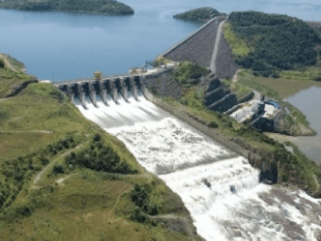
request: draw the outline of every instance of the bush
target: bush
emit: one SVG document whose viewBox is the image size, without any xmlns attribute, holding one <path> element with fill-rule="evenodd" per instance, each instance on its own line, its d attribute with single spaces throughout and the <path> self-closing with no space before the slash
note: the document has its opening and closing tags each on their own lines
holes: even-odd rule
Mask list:
<svg viewBox="0 0 321 241">
<path fill-rule="evenodd" d="M 89 147 L 86 149 L 77 153 L 72 152 L 71 154 L 65 157 L 65 161 L 67 166 L 77 167 L 82 167 L 90 169 L 96 171 L 100 171 L 114 173 L 130 174 L 138 172 L 132 169 L 125 161 L 121 160 L 117 153 L 109 146 L 105 145 L 102 141 L 101 135 L 96 134 L 93 139 Z"/>
<path fill-rule="evenodd" d="M 175 80 L 179 83 L 183 85 L 195 85 L 199 83 L 203 75 L 207 75 L 211 72 L 197 63 L 191 62 L 181 62 L 179 65 L 175 74 Z"/>
<path fill-rule="evenodd" d="M 150 202 L 150 198 L 151 190 L 150 186 L 146 184 L 140 185 L 136 184 L 134 190 L 131 191 L 130 196 L 130 197 L 132 201 L 135 205 L 135 212 L 132 216 L 131 214 L 131 219 L 135 220 L 139 222 L 145 222 L 146 218 L 144 214 L 142 213 L 145 213 L 149 215 L 158 215 L 158 211 L 157 206 Z"/>
<path fill-rule="evenodd" d="M 64 173 L 64 169 L 62 165 L 60 164 L 56 165 L 55 165 L 53 169 L 53 170 L 55 174 L 59 174 Z"/>
<path fill-rule="evenodd" d="M 1 58 L 0 60 L 0 68 L 4 68 L 5 66 L 4 62 Z"/>
<path fill-rule="evenodd" d="M 208 127 L 213 128 L 218 128 L 218 124 L 216 122 L 212 121 L 211 121 L 208 126 Z"/>
</svg>

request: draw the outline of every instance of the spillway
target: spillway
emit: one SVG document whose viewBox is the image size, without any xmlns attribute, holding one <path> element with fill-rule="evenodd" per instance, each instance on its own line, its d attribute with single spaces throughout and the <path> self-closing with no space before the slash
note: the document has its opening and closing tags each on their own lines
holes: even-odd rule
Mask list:
<svg viewBox="0 0 321 241">
<path fill-rule="evenodd" d="M 75 97 L 74 102 L 84 116 L 124 142 L 127 147 L 145 169 L 159 176 L 175 192 L 180 196 L 191 215 L 198 234 L 208 241 L 216 240 L 221 241 L 239 241 L 243 240 L 264 241 L 281 241 L 298 240 L 315 241 L 320 240 L 321 234 L 320 218 L 321 210 L 321 201 L 310 197 L 300 190 L 287 190 L 280 187 L 272 187 L 259 182 L 259 170 L 253 168 L 245 158 L 238 156 L 234 153 L 145 99 L 141 91 L 136 99 L 129 90 L 127 101 L 119 93 L 116 104 L 111 95 L 107 94 L 107 105 L 97 93 L 95 106 L 89 96 L 85 97 L 86 107 Z"/>
</svg>

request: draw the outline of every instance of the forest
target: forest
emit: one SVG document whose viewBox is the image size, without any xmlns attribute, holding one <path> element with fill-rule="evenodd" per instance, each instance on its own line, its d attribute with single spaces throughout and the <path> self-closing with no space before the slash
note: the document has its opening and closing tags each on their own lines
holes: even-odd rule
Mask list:
<svg viewBox="0 0 321 241">
<path fill-rule="evenodd" d="M 173 16 L 175 18 L 184 20 L 189 21 L 207 21 L 212 18 L 219 15 L 222 15 L 222 13 L 221 13 L 215 9 L 210 7 L 204 7 L 202 8 L 198 8 L 187 11 Z"/>
<path fill-rule="evenodd" d="M 130 7 L 122 3 L 112 0 L 55 0 L 33 1 L 11 0 L 7 0 L 5 1 L 0 1 L 0 8 L 21 10 L 22 11 L 59 11 L 66 12 L 89 13 L 95 14 L 114 15 L 130 15 L 134 14 L 134 10 Z"/>
<path fill-rule="evenodd" d="M 232 26 L 232 30 L 238 35 L 238 37 L 244 40 L 250 49 L 250 53 L 245 56 L 235 56 L 238 64 L 243 67 L 248 69 L 252 69 L 255 75 L 259 75 L 267 77 L 270 76 L 277 77 L 280 70 L 286 70 L 295 69 L 306 66 L 311 66 L 316 64 L 317 56 L 320 54 L 316 47 L 321 43 L 321 38 L 319 33 L 302 20 L 284 15 L 271 14 L 267 14 L 259 12 L 250 11 L 248 12 L 235 12 L 231 13 L 229 20 Z"/>
</svg>

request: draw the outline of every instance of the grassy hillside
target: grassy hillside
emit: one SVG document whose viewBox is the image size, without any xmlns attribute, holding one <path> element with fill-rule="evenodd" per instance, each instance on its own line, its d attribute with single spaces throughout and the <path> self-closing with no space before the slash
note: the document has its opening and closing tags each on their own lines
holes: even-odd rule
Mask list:
<svg viewBox="0 0 321 241">
<path fill-rule="evenodd" d="M 130 15 L 134 14 L 134 10 L 130 7 L 122 3 L 112 0 L 48 0 L 34 1 L 12 0 L 7 0 L 3 2 L 0 2 L 0 8 L 21 10 L 22 11 L 56 11 L 69 12 L 88 13 L 110 15 Z"/>
<path fill-rule="evenodd" d="M 321 44 L 321 35 L 314 29 L 302 20 L 284 15 L 268 14 L 258 12 L 251 11 L 247 12 L 234 12 L 229 15 L 229 25 L 225 25 L 225 36 L 231 47 L 235 58 L 238 64 L 242 67 L 253 70 L 255 75 L 278 77 L 279 71 L 297 69 L 306 66 L 312 66 L 316 64 L 317 58 L 319 51 L 317 47 Z"/>
<path fill-rule="evenodd" d="M 0 77 L 2 80 L 0 83 L 0 98 L 3 98 L 9 95 L 14 92 L 14 90 L 22 84 L 30 80 L 31 80 L 35 78 L 28 75 L 27 75 L 23 72 L 24 68 L 23 64 L 7 55 L 1 54 L 0 52 Z"/>
<path fill-rule="evenodd" d="M 9 99 L 0 99 L 0 240 L 56 240 L 198 240 L 189 215 L 180 198 L 168 189 L 163 182 L 144 170 L 121 142 L 84 118 L 75 106 L 56 88 L 50 84 L 33 83 L 16 96 Z M 9 80 L 1 77 L 0 84 Z"/>
<path fill-rule="evenodd" d="M 216 16 L 222 15 L 222 13 L 221 13 L 215 9 L 210 7 L 205 7 L 201 8 L 198 8 L 194 9 L 181 13 L 177 14 L 173 16 L 175 18 L 184 20 L 189 21 L 207 21 Z"/>
</svg>

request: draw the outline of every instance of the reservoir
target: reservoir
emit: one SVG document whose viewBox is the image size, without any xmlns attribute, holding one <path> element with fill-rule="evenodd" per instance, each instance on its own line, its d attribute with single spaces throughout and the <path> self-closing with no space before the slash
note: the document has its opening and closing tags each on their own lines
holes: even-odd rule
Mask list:
<svg viewBox="0 0 321 241">
<path fill-rule="evenodd" d="M 210 6 L 226 13 L 233 11 L 256 10 L 271 13 L 283 13 L 306 20 L 320 20 L 319 13 L 321 8 L 321 4 L 311 0 L 305 1 L 262 1 L 246 0 L 240 1 L 232 0 L 228 1 L 208 0 L 180 0 L 174 1 L 166 0 L 162 1 L 150 0 L 124 0 L 123 2 L 134 8 L 136 15 L 123 17 L 111 17 L 95 15 L 60 13 L 56 12 L 23 12 L 8 10 L 0 10 L 1 31 L 0 52 L 9 54 L 25 63 L 28 73 L 36 76 L 40 79 L 49 79 L 55 81 L 59 80 L 91 77 L 94 71 L 99 70 L 105 75 L 111 75 L 123 73 L 127 73 L 129 68 L 142 66 L 159 54 L 200 26 L 202 23 L 189 23 L 171 18 L 174 14 L 198 7 L 205 6 Z"/>
</svg>

